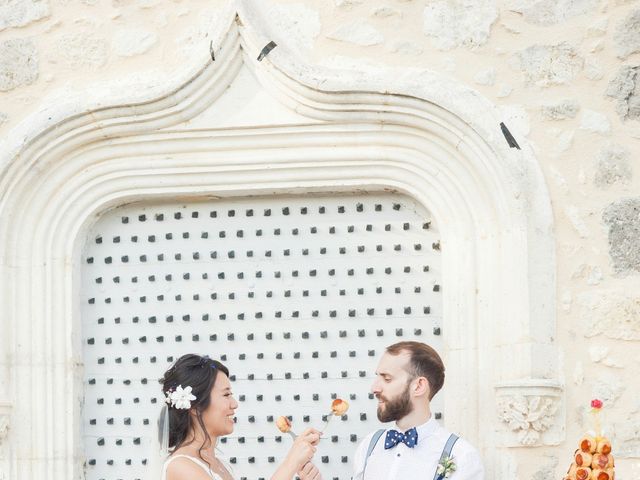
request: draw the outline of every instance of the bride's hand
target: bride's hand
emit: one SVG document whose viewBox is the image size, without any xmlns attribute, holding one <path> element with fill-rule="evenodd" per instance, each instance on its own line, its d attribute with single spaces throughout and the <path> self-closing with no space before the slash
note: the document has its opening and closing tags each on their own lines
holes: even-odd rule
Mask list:
<svg viewBox="0 0 640 480">
<path fill-rule="evenodd" d="M 312 462 L 309 462 L 301 468 L 297 473 L 301 480 L 322 480 L 322 477 L 318 469 Z"/>
<path fill-rule="evenodd" d="M 296 467 L 296 471 L 301 470 L 304 465 L 312 459 L 316 451 L 315 445 L 317 445 L 320 439 L 321 432 L 318 431 L 312 428 L 308 428 L 297 437 L 287 456 Z"/>
</svg>

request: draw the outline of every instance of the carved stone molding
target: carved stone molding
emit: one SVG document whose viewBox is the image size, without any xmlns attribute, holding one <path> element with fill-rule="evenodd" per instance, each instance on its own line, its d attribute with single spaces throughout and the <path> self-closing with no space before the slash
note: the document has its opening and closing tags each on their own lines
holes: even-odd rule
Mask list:
<svg viewBox="0 0 640 480">
<path fill-rule="evenodd" d="M 0 403 L 0 445 L 2 445 L 6 438 L 7 438 L 10 426 L 11 410 L 11 404 L 5 403 Z"/>
<path fill-rule="evenodd" d="M 497 395 L 496 399 L 497 415 L 501 423 L 501 445 L 509 447 L 526 447 L 548 445 L 556 445 L 564 439 L 564 407 L 561 385 L 542 379 L 540 382 L 531 381 L 502 384 L 496 387 Z"/>
<path fill-rule="evenodd" d="M 62 106 L 57 98 L 0 141 L 0 250 L 5 254 L 0 265 L 0 292 L 12 292 L 0 301 L 0 312 L 19 341 L 8 354 L 12 370 L 9 399 L 29 390 L 30 395 L 13 407 L 21 428 L 11 431 L 12 480 L 81 478 L 83 467 L 78 425 L 83 387 L 76 373 L 83 357 L 78 336 L 77 279 L 72 264 L 79 257 L 88 226 L 105 210 L 143 199 L 201 198 L 318 192 L 398 191 L 411 196 L 446 222 L 442 270 L 450 287 L 443 292 L 443 311 L 447 312 L 447 373 L 460 387 L 444 392 L 446 425 L 486 452 L 488 479 L 501 454 L 494 447 L 493 431 L 504 428 L 504 446 L 523 446 L 508 423 L 483 414 L 486 379 L 478 373 L 491 370 L 503 378 L 540 378 L 558 374 L 555 329 L 555 245 L 553 241 L 553 213 L 544 177 L 526 138 L 517 138 L 522 149 L 511 149 L 503 139 L 500 110 L 471 89 L 435 72 L 407 70 L 399 77 L 397 69 L 376 73 L 350 73 L 301 64 L 281 45 L 258 63 L 257 56 L 269 39 L 267 26 L 240 2 L 221 19 L 221 29 L 211 35 L 216 61 L 205 51 L 202 65 L 174 74 L 170 83 L 160 82 L 155 75 L 133 88 L 87 89 Z M 240 121 L 216 103 L 244 70 L 250 73 L 263 100 L 288 111 L 280 115 L 264 115 L 262 104 L 242 104 Z M 560 389 L 537 387 L 498 388 L 499 396 L 560 397 Z M 557 422 L 539 433 L 538 444 L 558 443 Z M 514 345 L 500 336 L 506 331 L 510 338 L 531 338 L 531 343 Z M 250 90 L 233 101 L 251 101 L 259 95 Z M 502 345 L 498 353 L 480 346 Z M 562 402 L 554 415 L 563 414 Z M 33 428 L 43 429 L 36 437 Z"/>
</svg>

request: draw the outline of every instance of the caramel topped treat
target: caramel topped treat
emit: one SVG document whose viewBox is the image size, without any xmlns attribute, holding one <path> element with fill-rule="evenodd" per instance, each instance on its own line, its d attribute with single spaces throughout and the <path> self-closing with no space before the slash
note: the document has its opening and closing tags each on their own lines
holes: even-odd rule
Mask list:
<svg viewBox="0 0 640 480">
<path fill-rule="evenodd" d="M 597 452 L 596 451 L 597 446 L 596 439 L 591 436 L 587 435 L 586 435 L 581 439 L 580 444 L 580 449 L 584 452 L 593 453 Z"/>
<path fill-rule="evenodd" d="M 608 439 L 601 437 L 603 438 L 600 438 L 597 444 L 596 451 L 603 454 L 608 455 L 611 451 L 611 444 Z"/>
<path fill-rule="evenodd" d="M 284 416 L 280 416 L 276 421 L 276 425 L 279 430 L 283 433 L 289 433 L 291 430 L 292 425 L 288 418 Z"/>
<path fill-rule="evenodd" d="M 331 407 L 333 415 L 340 416 L 344 415 L 348 409 L 349 405 L 347 401 L 340 399 L 335 399 L 332 403 Z"/>
<path fill-rule="evenodd" d="M 590 466 L 592 462 L 592 455 L 579 449 L 580 450 L 577 450 L 575 454 L 574 459 L 575 462 L 578 467 L 586 466 Z"/>
</svg>

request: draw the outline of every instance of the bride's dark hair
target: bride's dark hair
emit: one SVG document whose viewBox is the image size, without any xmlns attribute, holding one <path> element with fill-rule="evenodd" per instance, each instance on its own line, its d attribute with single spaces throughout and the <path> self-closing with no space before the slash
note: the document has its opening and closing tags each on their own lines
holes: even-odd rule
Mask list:
<svg viewBox="0 0 640 480">
<path fill-rule="evenodd" d="M 197 421 L 205 436 L 205 440 L 199 450 L 199 455 L 202 459 L 200 452 L 211 439 L 207 431 L 202 418 L 202 412 L 206 410 L 210 403 L 210 394 L 220 371 L 228 377 L 230 372 L 223 364 L 206 356 L 202 356 L 194 354 L 186 354 L 179 358 L 164 374 L 160 381 L 163 393 L 175 390 L 179 386 L 185 389 L 188 385 L 192 388 L 191 393 L 197 398 L 191 402 L 191 409 L 178 409 L 170 406 L 168 410 L 169 418 L 169 448 L 174 451 L 184 445 L 191 443 L 194 439 L 193 434 L 189 435 L 190 429 L 195 431 L 194 418 L 189 411 L 194 411 Z"/>
</svg>

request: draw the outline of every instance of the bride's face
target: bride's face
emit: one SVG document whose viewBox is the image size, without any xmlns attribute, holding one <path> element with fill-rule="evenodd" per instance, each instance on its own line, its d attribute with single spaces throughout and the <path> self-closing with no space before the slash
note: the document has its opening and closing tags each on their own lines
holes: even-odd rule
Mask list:
<svg viewBox="0 0 640 480">
<path fill-rule="evenodd" d="M 209 407 L 202 413 L 202 418 L 207 430 L 210 435 L 218 437 L 232 433 L 234 428 L 234 421 L 235 409 L 239 406 L 233 396 L 229 379 L 224 373 L 219 372 L 214 385 L 211 391 Z"/>
</svg>

